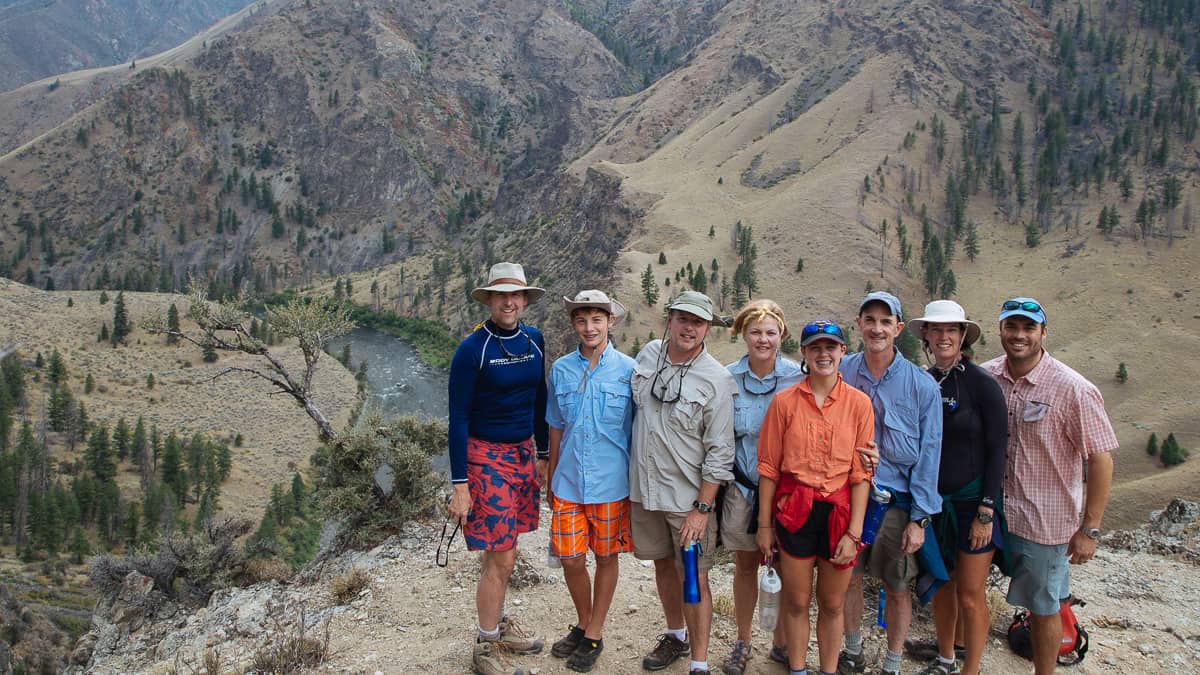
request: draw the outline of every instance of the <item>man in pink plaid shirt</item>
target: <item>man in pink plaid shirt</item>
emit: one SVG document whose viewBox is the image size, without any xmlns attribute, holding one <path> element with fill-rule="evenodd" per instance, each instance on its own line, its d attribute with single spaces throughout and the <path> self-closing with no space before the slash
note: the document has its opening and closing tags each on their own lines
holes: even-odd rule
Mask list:
<svg viewBox="0 0 1200 675">
<path fill-rule="evenodd" d="M 1054 672 L 1062 636 L 1059 605 L 1069 597 L 1069 564 L 1084 564 L 1094 556 L 1114 470 L 1111 452 L 1119 446 L 1105 410 L 1102 395 L 1094 384 L 1043 350 L 1048 325 L 1043 307 L 1033 298 L 1020 297 L 1004 302 L 1000 315 L 1000 337 L 1005 354 L 982 365 L 999 383 L 1007 403 L 1009 417 L 1007 465 L 1004 480 L 1004 507 L 1010 535 L 1006 542 L 1013 569 L 1007 601 L 1028 608 L 1032 617 L 1033 658 L 1036 675 Z M 1087 463 L 1086 491 L 1083 476 L 1085 459 Z"/>
</svg>

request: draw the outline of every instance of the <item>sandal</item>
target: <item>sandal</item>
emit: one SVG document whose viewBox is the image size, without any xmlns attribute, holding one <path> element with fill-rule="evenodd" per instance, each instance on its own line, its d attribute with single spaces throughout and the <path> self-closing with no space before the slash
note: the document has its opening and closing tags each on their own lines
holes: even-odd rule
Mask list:
<svg viewBox="0 0 1200 675">
<path fill-rule="evenodd" d="M 788 651 L 786 646 L 782 647 L 773 645 L 768 655 L 768 659 L 770 660 L 788 667 Z"/>
</svg>

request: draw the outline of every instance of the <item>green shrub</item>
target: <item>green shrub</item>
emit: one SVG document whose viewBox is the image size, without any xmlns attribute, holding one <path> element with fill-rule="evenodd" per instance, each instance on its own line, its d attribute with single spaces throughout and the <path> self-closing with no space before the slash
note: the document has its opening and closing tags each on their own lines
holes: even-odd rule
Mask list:
<svg viewBox="0 0 1200 675">
<path fill-rule="evenodd" d="M 315 453 L 313 458 L 315 490 L 319 507 L 325 517 L 342 523 L 341 544 L 358 547 L 370 546 L 397 531 L 408 521 L 431 513 L 437 505 L 437 496 L 443 481 L 434 475 L 431 458 L 446 451 L 447 427 L 445 422 L 403 417 L 385 423 L 377 416 L 371 416 L 354 430 L 344 433 Z M 392 469 L 392 483 L 382 490 L 375 480 L 376 472 L 385 465 Z"/>
</svg>

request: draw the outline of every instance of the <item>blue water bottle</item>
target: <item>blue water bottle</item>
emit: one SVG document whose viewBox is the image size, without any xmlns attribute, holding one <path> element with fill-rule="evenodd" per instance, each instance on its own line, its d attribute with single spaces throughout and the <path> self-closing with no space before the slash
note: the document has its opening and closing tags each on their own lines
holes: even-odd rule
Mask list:
<svg viewBox="0 0 1200 675">
<path fill-rule="evenodd" d="M 684 569 L 683 592 L 684 602 L 688 604 L 696 604 L 701 602 L 698 573 L 698 558 L 701 553 L 699 543 L 694 542 L 689 545 L 681 547 L 682 560 Z"/>
<path fill-rule="evenodd" d="M 891 492 L 880 487 L 872 480 L 870 495 L 864 520 L 863 529 L 861 540 L 864 545 L 870 545 L 874 542 L 892 498 Z"/>
<path fill-rule="evenodd" d="M 885 591 L 882 587 L 879 592 L 879 596 L 877 614 L 877 626 L 886 630 L 886 625 L 885 612 L 886 608 L 885 603 Z"/>
</svg>

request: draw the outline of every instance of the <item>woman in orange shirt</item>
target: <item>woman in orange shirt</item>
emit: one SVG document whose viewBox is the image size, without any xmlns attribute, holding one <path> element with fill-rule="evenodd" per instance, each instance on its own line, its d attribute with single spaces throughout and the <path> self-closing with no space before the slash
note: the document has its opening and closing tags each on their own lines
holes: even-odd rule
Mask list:
<svg viewBox="0 0 1200 675">
<path fill-rule="evenodd" d="M 806 325 L 801 334 L 801 352 L 807 377 L 798 384 L 776 394 L 763 420 L 758 447 L 760 502 L 757 543 L 764 557 L 770 556 L 775 545 L 782 551 L 779 562 L 783 580 L 783 604 L 790 647 L 789 670 L 807 675 L 805 663 L 810 630 L 809 611 L 815 569 L 818 611 L 817 632 L 821 674 L 835 673 L 843 626 L 842 616 L 844 597 L 855 560 L 862 547 L 861 536 L 868 495 L 870 471 L 865 468 L 857 448 L 867 448 L 874 438 L 874 414 L 868 395 L 844 383 L 838 369 L 846 350 L 845 336 L 835 323 L 819 320 Z"/>
</svg>

